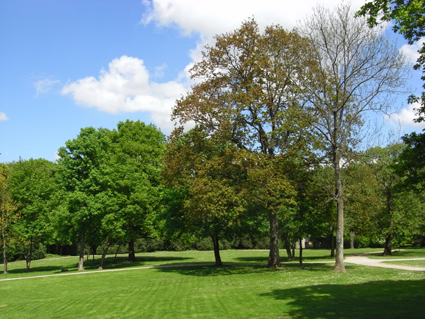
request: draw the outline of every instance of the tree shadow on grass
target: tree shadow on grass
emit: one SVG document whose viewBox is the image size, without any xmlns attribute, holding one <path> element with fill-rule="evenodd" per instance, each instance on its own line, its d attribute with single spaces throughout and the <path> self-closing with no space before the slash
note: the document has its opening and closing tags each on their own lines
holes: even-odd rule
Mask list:
<svg viewBox="0 0 425 319">
<path fill-rule="evenodd" d="M 270 293 L 260 294 L 261 297 L 272 298 L 283 301 L 282 306 L 290 318 L 305 319 L 321 318 L 338 319 L 359 318 L 363 319 L 370 318 L 424 318 L 425 314 L 425 280 L 416 280 L 406 281 L 401 280 L 397 281 L 374 281 L 360 284 L 336 285 L 330 285 L 326 284 L 286 289 L 274 289 Z"/>
<path fill-rule="evenodd" d="M 137 257 L 137 261 L 129 261 L 127 257 L 114 257 L 106 257 L 103 265 L 103 269 L 108 269 L 129 268 L 149 266 L 161 264 L 168 265 L 177 264 L 181 264 L 181 262 L 189 260 L 194 258 L 184 257 L 158 257 L 154 256 L 142 257 Z M 84 262 L 84 268 L 88 270 L 91 269 L 97 269 L 99 265 L 100 258 L 94 260 L 89 260 Z"/>
<path fill-rule="evenodd" d="M 163 272 L 175 272 L 182 275 L 195 276 L 216 276 L 233 275 L 261 273 L 272 271 L 283 272 L 289 272 L 308 271 L 329 273 L 333 268 L 328 264 L 322 264 L 306 265 L 301 267 L 297 264 L 288 264 L 279 269 L 270 269 L 266 268 L 266 264 L 260 265 L 250 265 L 246 264 L 242 265 L 237 263 L 226 263 L 222 266 L 208 265 L 199 266 L 162 268 L 158 269 Z"/>
</svg>

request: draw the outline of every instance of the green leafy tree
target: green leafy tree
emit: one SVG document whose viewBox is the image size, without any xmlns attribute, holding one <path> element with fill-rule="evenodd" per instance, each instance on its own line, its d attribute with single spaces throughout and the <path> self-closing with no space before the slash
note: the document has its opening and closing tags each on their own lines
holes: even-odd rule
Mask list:
<svg viewBox="0 0 425 319">
<path fill-rule="evenodd" d="M 7 275 L 8 263 L 8 250 L 11 245 L 12 238 L 11 237 L 11 224 L 12 226 L 16 216 L 14 213 L 17 209 L 16 205 L 13 201 L 10 192 L 10 178 L 11 164 L 0 163 L 0 225 L 1 229 L 3 266 L 4 266 L 3 273 Z"/>
<path fill-rule="evenodd" d="M 164 161 L 165 165 L 163 173 L 163 180 L 167 187 L 167 207 L 166 215 L 168 228 L 182 233 L 187 232 L 200 236 L 207 236 L 212 239 L 216 265 L 222 265 L 219 249 L 219 240 L 227 237 L 234 233 L 235 229 L 240 223 L 240 216 L 246 209 L 246 199 L 243 195 L 246 177 L 245 160 L 242 160 L 241 153 L 247 153 L 231 144 L 207 136 L 205 132 L 195 128 L 186 133 L 176 129 L 170 139 Z"/>
<path fill-rule="evenodd" d="M 111 160 L 108 170 L 110 177 L 110 193 L 101 200 L 107 211 L 103 221 L 103 227 L 108 230 L 109 235 L 115 239 L 129 242 L 129 260 L 135 261 L 134 241 L 142 236 L 154 236 L 156 231 L 158 222 L 157 216 L 161 209 L 162 186 L 161 181 L 162 156 L 165 151 L 165 135 L 152 124 L 146 125 L 142 121 L 128 121 L 118 123 L 117 129 L 111 132 L 112 147 L 111 152 Z"/>
<path fill-rule="evenodd" d="M 402 177 L 398 176 L 394 170 L 394 164 L 398 163 L 398 158 L 404 147 L 404 144 L 394 144 L 385 148 L 377 147 L 370 149 L 366 153 L 370 160 L 369 164 L 372 168 L 374 177 L 377 182 L 377 186 L 376 191 L 380 199 L 380 209 L 376 211 L 375 215 L 379 233 L 385 238 L 384 255 L 391 255 L 393 238 L 398 237 L 412 237 L 420 231 L 420 226 L 423 225 L 423 212 L 424 206 L 419 199 L 412 191 L 407 188 L 403 187 Z"/>
<path fill-rule="evenodd" d="M 360 133 L 365 122 L 364 115 L 367 111 L 388 112 L 392 107 L 391 98 L 394 94 L 402 92 L 406 79 L 408 67 L 406 58 L 401 55 L 395 43 L 389 42 L 385 34 L 376 29 L 371 29 L 367 27 L 365 19 L 360 18 L 354 19 L 354 13 L 349 4 L 343 2 L 332 11 L 319 6 L 314 11 L 313 15 L 304 21 L 298 29 L 300 33 L 309 39 L 314 46 L 314 52 L 319 63 L 317 69 L 312 70 L 311 75 L 302 84 L 306 104 L 311 107 L 311 123 L 314 127 L 314 131 L 321 139 L 327 151 L 326 155 L 334 170 L 334 197 L 337 207 L 336 252 L 335 272 L 345 272 L 344 259 L 344 190 L 341 174 L 341 165 L 350 161 L 350 155 L 355 148 L 361 138 Z"/>
<path fill-rule="evenodd" d="M 270 210 L 268 208 L 277 207 L 272 198 L 265 199 L 266 194 L 273 194 L 271 184 L 282 182 L 280 189 L 285 188 L 286 194 L 292 192 L 281 178 L 266 180 L 267 173 L 271 177 L 279 175 L 279 173 L 270 174 L 278 161 L 296 155 L 299 149 L 306 148 L 312 140 L 308 138 L 310 130 L 305 129 L 306 123 L 299 97 L 301 88 L 295 88 L 294 83 L 301 82 L 314 61 L 311 57 L 313 52 L 310 47 L 310 42 L 293 31 L 289 33 L 279 26 L 268 27 L 261 34 L 257 24 L 253 19 L 244 22 L 240 28 L 232 32 L 216 36 L 214 45 L 205 47 L 202 61 L 195 64 L 191 71 L 191 77 L 197 82 L 186 96 L 178 100 L 171 117 L 182 124 L 193 121 L 207 134 L 220 136 L 219 140 L 228 141 L 240 149 L 255 154 L 262 163 L 253 174 L 258 174 L 259 180 L 252 180 L 254 189 L 256 184 L 264 193 L 252 197 L 258 200 L 257 204 L 266 208 L 270 224 L 270 250 L 268 267 L 279 267 L 279 225 L 276 209 Z M 265 161 L 269 161 L 274 164 L 266 164 Z"/>
<path fill-rule="evenodd" d="M 19 240 L 19 244 L 22 248 L 24 257 L 26 261 L 26 269 L 30 272 L 30 267 L 33 256 L 33 251 L 41 244 L 48 243 L 51 237 L 52 231 L 52 224 L 50 219 L 55 203 L 54 198 L 58 188 L 56 176 L 57 170 L 55 163 L 42 159 L 32 159 L 24 161 L 19 161 L 12 166 L 10 177 L 10 191 L 12 198 L 17 206 L 16 214 L 17 214 L 13 227 L 15 235 Z"/>
<path fill-rule="evenodd" d="M 58 219 L 63 232 L 67 232 L 73 237 L 78 235 L 80 243 L 78 271 L 84 270 L 83 264 L 84 260 L 85 239 L 90 231 L 93 234 L 96 229 L 96 225 L 100 225 L 105 212 L 105 210 L 102 204 L 105 197 L 110 195 L 109 185 L 112 183 L 108 173 L 109 169 L 110 150 L 111 146 L 110 131 L 106 129 L 96 129 L 89 127 L 81 130 L 76 139 L 69 140 L 65 143 L 65 147 L 61 147 L 58 152 L 59 158 L 58 163 L 60 167 L 60 181 L 65 190 L 66 206 L 60 213 Z"/>
</svg>

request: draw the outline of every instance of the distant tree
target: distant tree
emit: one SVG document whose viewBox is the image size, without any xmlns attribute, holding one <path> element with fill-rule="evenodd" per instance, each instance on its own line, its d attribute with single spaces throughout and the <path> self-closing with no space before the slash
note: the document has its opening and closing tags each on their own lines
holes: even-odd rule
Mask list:
<svg viewBox="0 0 425 319">
<path fill-rule="evenodd" d="M 295 156 L 299 149 L 308 147 L 310 140 L 302 107 L 299 102 L 300 88 L 293 84 L 301 81 L 314 63 L 310 42 L 293 31 L 289 33 L 279 26 L 268 27 L 261 34 L 257 24 L 253 19 L 244 22 L 240 28 L 232 32 L 216 36 L 214 46 L 206 46 L 202 61 L 195 64 L 191 71 L 191 77 L 197 82 L 186 96 L 178 100 L 171 117 L 182 124 L 193 121 L 207 134 L 220 136 L 220 140 L 229 141 L 238 148 L 255 154 L 264 164 L 252 174 L 258 174 L 259 180 L 253 180 L 253 189 L 256 185 L 266 193 L 252 197 L 266 208 L 270 225 L 270 249 L 268 267 L 274 268 L 281 265 L 279 255 L 279 225 L 276 210 L 267 210 L 276 206 L 271 197 L 264 201 L 267 192 L 273 194 L 271 185 L 278 182 L 270 170 L 280 160 Z M 265 164 L 269 159 L 272 164 Z M 267 174 L 271 177 L 268 181 Z"/>
<path fill-rule="evenodd" d="M 13 164 L 10 176 L 10 193 L 17 206 L 16 217 L 13 225 L 14 233 L 23 249 L 23 254 L 26 261 L 26 268 L 29 272 L 34 249 L 38 248 L 39 244 L 43 244 L 48 243 L 52 233 L 52 224 L 50 220 L 50 216 L 55 208 L 54 205 L 54 198 L 58 188 L 56 175 L 57 171 L 56 164 L 52 162 L 42 159 L 29 159 L 31 160 L 20 161 Z"/>
<path fill-rule="evenodd" d="M 385 148 L 377 147 L 368 150 L 365 155 L 369 157 L 369 164 L 373 172 L 374 177 L 377 182 L 376 193 L 378 194 L 380 202 L 380 209 L 375 212 L 376 223 L 379 234 L 385 238 L 384 255 L 391 255 L 392 251 L 392 242 L 395 236 L 404 237 L 410 236 L 411 238 L 420 231 L 420 226 L 423 225 L 424 213 L 424 205 L 418 197 L 409 189 L 404 187 L 402 181 L 403 177 L 398 176 L 394 171 L 394 164 L 398 163 L 398 158 L 404 147 L 404 144 L 394 144 Z"/>
<path fill-rule="evenodd" d="M 13 223 L 15 215 L 12 213 L 16 212 L 17 208 L 11 197 L 9 184 L 10 182 L 10 176 L 11 164 L 0 163 L 0 221 L 2 244 L 3 264 L 4 266 L 3 273 L 7 275 L 8 263 L 8 254 L 7 252 L 10 245 L 11 237 L 10 239 L 11 226 Z"/>
<path fill-rule="evenodd" d="M 354 19 L 354 13 L 348 4 L 344 2 L 331 11 L 319 6 L 315 9 L 313 15 L 304 21 L 298 29 L 301 34 L 310 40 L 314 47 L 314 53 L 320 63 L 302 83 L 303 95 L 306 105 L 310 106 L 311 122 L 314 128 L 314 132 L 319 136 L 327 150 L 327 157 L 334 170 L 334 197 L 337 207 L 336 252 L 335 271 L 345 272 L 343 249 L 344 229 L 344 189 L 341 177 L 341 164 L 349 162 L 350 152 L 354 150 L 359 140 L 359 134 L 366 120 L 361 116 L 368 111 L 386 112 L 393 107 L 390 97 L 398 92 L 402 92 L 408 68 L 406 58 L 402 56 L 395 44 L 388 41 L 386 35 L 377 29 L 368 28 L 365 19 L 360 18 Z"/>
</svg>

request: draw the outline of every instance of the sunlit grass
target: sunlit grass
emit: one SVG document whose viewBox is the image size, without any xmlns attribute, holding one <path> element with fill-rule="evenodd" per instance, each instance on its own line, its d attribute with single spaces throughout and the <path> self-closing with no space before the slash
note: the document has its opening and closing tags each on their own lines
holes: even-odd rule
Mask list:
<svg viewBox="0 0 425 319">
<path fill-rule="evenodd" d="M 252 260 L 251 265 L 178 267 L 112 272 L 103 272 L 72 276 L 59 276 L 0 282 L 0 318 L 198 318 L 296 318 L 300 319 L 317 318 L 422 318 L 425 311 L 425 280 L 424 273 L 346 264 L 347 273 L 333 273 L 333 263 L 305 264 L 302 268 L 295 264 L 286 264 L 282 270 L 268 270 L 261 264 L 256 264 L 257 259 L 267 258 L 267 251 L 224 251 L 223 260 Z M 212 252 L 161 252 L 138 255 L 140 265 L 201 262 L 212 261 Z M 76 258 L 49 259 L 58 266 L 76 263 Z"/>
<path fill-rule="evenodd" d="M 377 259 L 393 259 L 414 258 L 425 258 L 425 248 L 411 248 L 407 249 L 399 249 L 392 251 L 392 255 L 390 256 L 384 256 L 382 253 L 382 248 L 380 253 L 367 256 L 370 258 Z"/>
<path fill-rule="evenodd" d="M 411 260 L 407 261 L 386 261 L 383 263 L 388 263 L 392 264 L 401 265 L 417 267 L 424 267 L 425 269 L 425 260 Z"/>
</svg>

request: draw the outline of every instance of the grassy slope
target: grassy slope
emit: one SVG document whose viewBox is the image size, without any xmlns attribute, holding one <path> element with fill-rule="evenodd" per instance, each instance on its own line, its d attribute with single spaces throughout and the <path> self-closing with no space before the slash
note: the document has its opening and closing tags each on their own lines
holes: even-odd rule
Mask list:
<svg viewBox="0 0 425 319">
<path fill-rule="evenodd" d="M 0 318 L 216 318 L 422 318 L 425 311 L 425 278 L 424 273 L 346 264 L 347 274 L 333 273 L 331 264 L 311 264 L 300 268 L 295 264 L 286 265 L 283 270 L 268 270 L 261 266 L 231 266 L 219 268 L 208 266 L 169 268 L 97 273 L 85 275 L 52 277 L 0 282 Z M 212 252 L 160 252 L 139 255 L 139 265 L 176 263 L 207 262 L 212 261 Z M 252 262 L 263 262 L 267 257 L 267 251 L 224 251 L 223 261 Z M 75 264 L 75 256 L 56 259 L 47 259 L 43 267 L 54 267 Z M 115 264 L 110 263 L 107 268 L 129 265 L 119 264 L 117 259 Z M 311 258 L 320 258 L 317 251 L 313 251 Z M 0 274 L 0 279 L 6 278 Z"/>
</svg>

